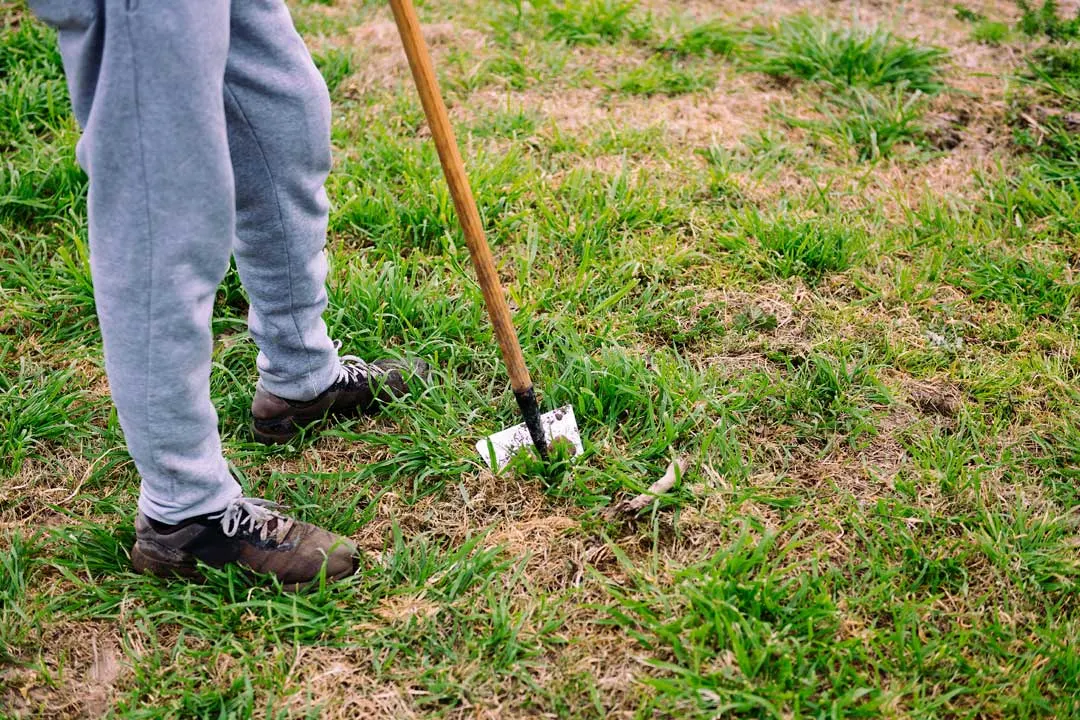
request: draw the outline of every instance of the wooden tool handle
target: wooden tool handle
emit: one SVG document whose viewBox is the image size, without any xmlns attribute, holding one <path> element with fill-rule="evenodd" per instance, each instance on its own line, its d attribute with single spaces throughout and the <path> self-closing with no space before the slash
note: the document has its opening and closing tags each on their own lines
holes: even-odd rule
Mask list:
<svg viewBox="0 0 1080 720">
<path fill-rule="evenodd" d="M 435 75 L 427 46 L 423 38 L 417 16 L 411 0 L 390 0 L 390 4 L 431 131 L 485 301 L 514 391 L 519 395 L 531 391 L 532 385 L 490 249 L 486 240 L 480 217 Z"/>
</svg>

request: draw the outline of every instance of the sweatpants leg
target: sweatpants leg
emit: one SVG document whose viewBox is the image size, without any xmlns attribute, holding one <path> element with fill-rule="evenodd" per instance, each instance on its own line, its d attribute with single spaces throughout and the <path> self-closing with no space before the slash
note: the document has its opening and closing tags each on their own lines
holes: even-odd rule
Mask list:
<svg viewBox="0 0 1080 720">
<path fill-rule="evenodd" d="M 215 292 L 226 270 L 235 226 L 234 184 L 228 144 L 223 96 L 230 21 L 228 0 L 70 0 L 65 3 L 37 0 L 47 21 L 67 12 L 59 26 L 62 55 L 76 113 L 83 130 L 77 156 L 89 175 L 89 242 L 96 306 L 103 338 L 106 370 L 129 450 L 142 479 L 139 507 L 149 517 L 167 523 L 222 509 L 240 491 L 221 454 L 216 414 L 209 393 L 212 342 L 210 320 Z"/>
<path fill-rule="evenodd" d="M 231 15 L 231 40 L 225 74 L 225 106 L 236 191 L 237 225 L 234 253 L 239 273 L 250 300 L 249 329 L 260 350 L 257 362 L 262 386 L 273 394 L 293 400 L 312 400 L 334 382 L 341 366 L 322 317 L 327 304 L 325 244 L 329 203 L 323 186 L 330 168 L 330 101 L 326 86 L 294 26 L 283 0 L 233 0 Z"/>
</svg>

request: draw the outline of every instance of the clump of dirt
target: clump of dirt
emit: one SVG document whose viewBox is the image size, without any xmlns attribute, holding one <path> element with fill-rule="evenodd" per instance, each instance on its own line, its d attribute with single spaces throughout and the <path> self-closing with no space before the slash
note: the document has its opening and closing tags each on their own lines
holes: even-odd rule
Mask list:
<svg viewBox="0 0 1080 720">
<path fill-rule="evenodd" d="M 954 417 L 960 412 L 962 396 L 959 389 L 950 383 L 942 381 L 924 381 L 910 380 L 905 385 L 909 402 L 922 413 L 934 414 L 948 418 Z"/>
</svg>

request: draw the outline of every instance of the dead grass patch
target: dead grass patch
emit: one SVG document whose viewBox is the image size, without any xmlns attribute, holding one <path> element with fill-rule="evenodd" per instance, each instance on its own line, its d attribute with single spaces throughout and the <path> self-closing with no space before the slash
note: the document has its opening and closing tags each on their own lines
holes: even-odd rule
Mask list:
<svg viewBox="0 0 1080 720">
<path fill-rule="evenodd" d="M 305 716 L 314 705 L 320 707 L 320 717 L 330 720 L 337 718 L 400 718 L 404 720 L 420 717 L 414 710 L 414 694 L 394 682 L 378 680 L 370 670 L 370 664 L 362 659 L 359 652 L 313 647 L 306 647 L 299 650 L 286 684 L 297 688 L 296 692 L 290 695 L 287 708 L 293 716 Z"/>
<path fill-rule="evenodd" d="M 457 544 L 477 534 L 487 534 L 489 546 L 507 543 L 510 556 L 516 556 L 518 551 L 539 551 L 542 559 L 547 560 L 545 553 L 549 543 L 556 541 L 574 522 L 569 516 L 571 508 L 552 502 L 533 481 L 525 481 L 509 475 L 497 477 L 486 470 L 464 476 L 439 496 L 427 496 L 412 504 L 396 492 L 383 493 L 377 501 L 374 516 L 355 539 L 362 548 L 374 552 L 384 550 L 389 542 L 392 527 L 396 524 L 406 537 L 425 534 Z"/>
<path fill-rule="evenodd" d="M 902 391 L 906 393 L 908 402 L 917 410 L 925 414 L 932 414 L 947 418 L 953 418 L 961 411 L 963 398 L 961 390 L 952 382 L 943 378 L 916 379 L 902 374 L 899 379 Z"/>
<path fill-rule="evenodd" d="M 38 452 L 25 460 L 20 470 L 0 485 L 0 529 L 30 530 L 38 528 L 42 525 L 65 524 L 69 517 L 54 510 L 49 506 L 61 506 L 78 516 L 94 516 L 91 499 L 77 499 L 84 484 L 90 477 L 94 469 L 93 463 L 69 450 L 61 448 L 53 448 L 46 452 Z"/>
<path fill-rule="evenodd" d="M 130 659 L 125 656 L 119 631 L 113 623 L 98 621 L 68 621 L 49 627 L 41 639 L 40 662 L 48 671 L 47 677 L 33 665 L 0 667 L 0 704 L 15 717 L 34 717 L 65 718 L 100 717 L 108 711 L 117 689 L 131 672 Z"/>
<path fill-rule="evenodd" d="M 780 350 L 795 356 L 804 356 L 814 348 L 817 321 L 810 295 L 801 284 L 792 289 L 790 285 L 769 282 L 755 285 L 752 291 L 724 288 L 709 290 L 704 293 L 699 307 L 712 307 L 719 315 L 719 324 L 726 328 L 737 327 L 748 318 L 758 317 L 770 320 L 767 328 L 748 333 L 725 333 L 700 360 L 703 365 L 740 371 L 752 368 L 762 368 L 768 365 L 767 352 Z"/>
<path fill-rule="evenodd" d="M 612 103 L 612 113 L 626 125 L 633 127 L 647 127 L 658 124 L 665 128 L 665 142 L 681 148 L 698 148 L 716 144 L 728 148 L 734 148 L 748 133 L 768 127 L 771 114 L 788 106 L 798 105 L 798 99 L 789 92 L 762 83 L 758 77 L 726 67 L 721 67 L 715 88 L 706 93 L 681 95 L 672 97 L 621 97 Z"/>
<path fill-rule="evenodd" d="M 384 447 L 374 447 L 352 440 L 323 435 L 298 453 L 267 458 L 248 471 L 249 477 L 268 478 L 273 475 L 301 475 L 311 473 L 349 472 L 368 464 L 385 460 L 389 453 Z M 360 416 L 352 421 L 352 430 L 356 432 L 368 432 L 377 431 L 391 434 L 399 431 L 392 421 L 384 417 Z"/>
<path fill-rule="evenodd" d="M 574 687 L 574 679 L 581 677 L 591 678 L 597 688 L 602 691 L 601 701 L 606 711 L 606 717 L 628 720 L 635 717 L 634 708 L 651 693 L 642 682 L 645 677 L 654 672 L 647 664 L 650 655 L 640 650 L 636 642 L 629 638 L 624 631 L 607 623 L 608 615 L 603 609 L 611 602 L 610 596 L 599 582 L 592 580 L 575 597 L 575 602 L 565 619 L 563 632 L 571 641 L 567 648 L 547 658 L 551 671 L 549 687 Z"/>
<path fill-rule="evenodd" d="M 414 618 L 423 620 L 436 617 L 442 608 L 436 603 L 432 602 L 422 596 L 393 596 L 383 599 L 375 610 L 375 614 L 384 621 L 391 624 L 405 622 Z"/>
<path fill-rule="evenodd" d="M 358 98 L 371 92 L 391 90 L 406 82 L 411 88 L 412 81 L 407 61 L 396 25 L 393 20 L 379 17 L 352 28 L 347 36 L 334 38 L 334 43 L 339 47 L 346 47 L 356 55 L 355 72 L 341 84 L 341 90 L 346 97 Z M 459 50 L 475 54 L 482 52 L 487 43 L 486 37 L 475 30 L 458 26 L 449 22 L 422 25 L 424 38 L 428 45 L 436 68 L 440 67 L 440 60 L 451 50 Z"/>
<path fill-rule="evenodd" d="M 685 153 L 714 144 L 732 148 L 749 132 L 767 127 L 769 115 L 781 107 L 799 103 L 791 93 L 764 83 L 756 76 L 721 65 L 715 87 L 707 92 L 672 96 L 631 96 L 615 95 L 601 88 L 552 88 L 516 91 L 486 88 L 473 93 L 465 104 L 475 113 L 498 111 L 510 105 L 537 113 L 561 132 L 579 136 L 588 132 L 595 134 L 611 128 L 617 131 L 662 129 L 662 138 L 657 142 L 678 153 Z"/>
<path fill-rule="evenodd" d="M 372 659 L 365 650 L 318 648 L 300 648 L 287 687 L 290 697 L 286 708 L 294 716 L 306 715 L 312 707 L 319 707 L 319 716 L 323 718 L 371 718 L 404 719 L 426 717 L 431 714 L 422 709 L 430 693 L 410 680 L 408 669 L 402 669 L 394 679 L 381 678 L 372 669 Z M 440 716 L 453 720 L 488 720 L 537 717 L 536 702 L 520 682 L 512 680 L 501 686 L 490 685 L 470 687 L 469 698 L 462 698 L 459 706 L 440 710 Z M 534 678 L 540 687 L 544 687 L 550 677 Z M 457 671 L 466 677 L 473 669 L 461 666 Z"/>
</svg>

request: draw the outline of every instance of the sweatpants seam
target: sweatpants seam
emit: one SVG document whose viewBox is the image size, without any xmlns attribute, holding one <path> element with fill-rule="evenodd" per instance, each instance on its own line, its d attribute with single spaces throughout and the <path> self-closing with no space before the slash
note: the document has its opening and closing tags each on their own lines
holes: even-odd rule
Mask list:
<svg viewBox="0 0 1080 720">
<path fill-rule="evenodd" d="M 136 126 L 147 228 L 147 262 L 148 294 L 146 314 L 146 357 L 144 382 L 145 386 L 143 415 L 145 432 L 149 435 L 149 453 L 155 474 L 160 477 L 155 428 L 150 416 L 153 370 L 153 346 L 154 332 L 153 318 L 155 277 L 153 273 L 154 263 L 154 235 L 150 199 L 149 176 L 146 161 L 146 152 L 142 130 L 141 106 L 139 100 L 139 77 L 136 48 L 130 13 L 125 13 L 125 25 L 128 35 L 133 81 L 133 106 L 136 118 Z M 168 481 L 171 495 L 175 495 L 175 479 L 170 474 Z"/>
<path fill-rule="evenodd" d="M 273 191 L 274 200 L 278 216 L 283 248 L 286 260 L 286 272 L 288 279 L 289 316 L 292 320 L 298 341 L 305 355 L 305 361 L 307 368 L 305 380 L 309 385 L 311 392 L 317 395 L 320 391 L 315 387 L 313 369 L 310 350 L 305 343 L 303 335 L 296 317 L 295 306 L 295 298 L 293 289 L 294 279 L 291 255 L 288 242 L 282 206 L 277 183 L 263 147 L 255 130 L 237 96 L 226 79 L 224 83 L 225 90 L 229 94 L 236 106 L 240 117 L 248 129 L 258 149 Z"/>
</svg>

